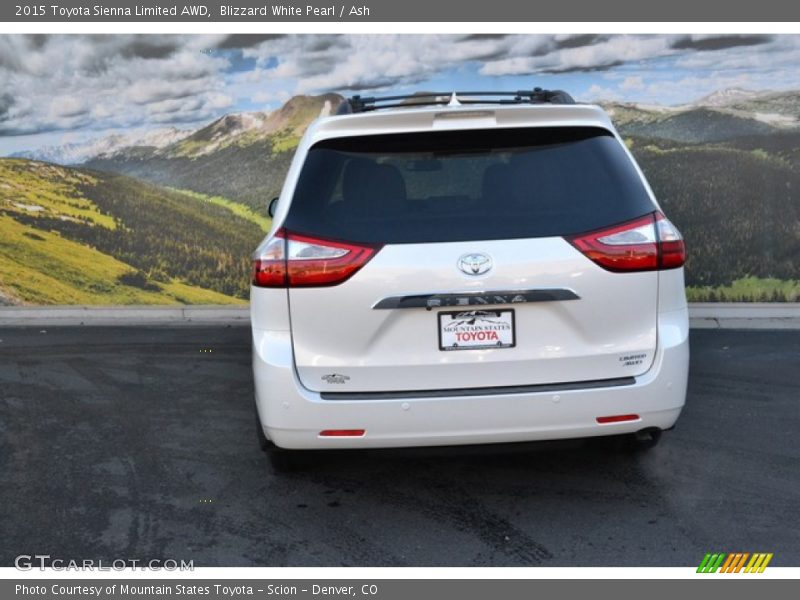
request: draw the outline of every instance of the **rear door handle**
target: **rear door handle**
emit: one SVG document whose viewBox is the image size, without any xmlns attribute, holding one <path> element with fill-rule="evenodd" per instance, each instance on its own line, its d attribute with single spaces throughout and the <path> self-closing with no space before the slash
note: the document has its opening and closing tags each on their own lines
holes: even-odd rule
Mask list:
<svg viewBox="0 0 800 600">
<path fill-rule="evenodd" d="M 385 297 L 371 307 L 378 310 L 387 309 L 425 308 L 429 310 L 441 307 L 468 307 L 541 302 L 546 302 L 576 300 L 580 298 L 573 290 L 564 288 L 548 288 L 544 289 L 514 290 L 443 293 L 435 293 Z"/>
</svg>

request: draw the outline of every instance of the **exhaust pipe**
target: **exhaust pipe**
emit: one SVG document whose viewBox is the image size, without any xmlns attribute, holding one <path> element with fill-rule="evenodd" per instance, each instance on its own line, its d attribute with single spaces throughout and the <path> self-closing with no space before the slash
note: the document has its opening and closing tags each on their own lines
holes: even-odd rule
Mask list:
<svg viewBox="0 0 800 600">
<path fill-rule="evenodd" d="M 632 434 L 632 440 L 638 450 L 639 449 L 645 450 L 652 448 L 658 444 L 662 434 L 662 430 L 656 427 L 651 427 L 642 429 Z"/>
</svg>

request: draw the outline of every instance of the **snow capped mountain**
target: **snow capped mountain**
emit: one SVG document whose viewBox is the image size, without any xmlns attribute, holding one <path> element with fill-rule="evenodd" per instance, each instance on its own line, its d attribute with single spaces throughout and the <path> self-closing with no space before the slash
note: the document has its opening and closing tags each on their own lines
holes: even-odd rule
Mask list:
<svg viewBox="0 0 800 600">
<path fill-rule="evenodd" d="M 93 158 L 114 153 L 123 148 L 135 146 L 142 146 L 158 148 L 165 147 L 178 141 L 191 134 L 191 130 L 183 130 L 172 127 L 141 132 L 121 134 L 117 133 L 80 142 L 54 146 L 44 146 L 34 150 L 15 153 L 13 157 L 44 161 L 64 165 L 74 165 L 81 164 Z"/>
<path fill-rule="evenodd" d="M 172 127 L 168 128 L 152 130 L 145 132 L 139 136 L 132 136 L 134 138 L 125 142 L 125 146 L 145 146 L 149 147 L 162 148 L 183 139 L 191 133 L 191 130 L 187 130 Z"/>
<path fill-rule="evenodd" d="M 269 111 L 230 113 L 196 129 L 190 130 L 171 128 L 112 135 L 59 146 L 46 146 L 35 150 L 17 153 L 13 156 L 67 165 L 90 164 L 98 168 L 112 168 L 104 162 L 114 163 L 116 168 L 129 161 L 141 166 L 147 160 L 196 159 L 266 144 L 271 152 L 281 152 L 294 148 L 308 124 L 316 118 L 332 114 L 343 98 L 335 93 L 317 96 L 295 96 L 279 108 Z M 665 106 L 633 102 L 608 102 L 602 103 L 618 127 L 627 134 L 659 137 L 687 142 L 717 141 L 745 135 L 761 134 L 800 127 L 800 91 L 757 91 L 738 88 L 729 88 L 716 91 L 684 105 Z"/>
<path fill-rule="evenodd" d="M 285 136 L 283 143 L 291 145 L 295 143 L 291 138 L 299 137 L 311 121 L 317 117 L 332 114 L 343 98 L 335 94 L 326 94 L 319 96 L 296 96 L 287 101 L 283 106 L 270 112 L 247 112 L 227 114 L 196 130 L 184 130 L 175 128 L 159 129 L 142 132 L 110 135 L 81 142 L 54 146 L 44 146 L 34 150 L 19 152 L 11 156 L 66 165 L 77 165 L 104 159 L 124 160 L 128 158 L 142 159 L 149 156 L 180 157 L 196 157 L 209 155 L 233 145 L 244 147 L 278 134 Z"/>
<path fill-rule="evenodd" d="M 692 106 L 717 107 L 724 107 L 746 102 L 756 97 L 770 94 L 771 92 L 747 90 L 739 88 L 729 88 L 718 90 L 700 98 L 691 103 Z"/>
<path fill-rule="evenodd" d="M 256 134 L 263 128 L 269 113 L 257 112 L 249 113 L 231 113 L 225 115 L 179 140 L 181 148 L 176 149 L 182 154 L 188 156 L 196 156 L 209 154 L 232 143 L 236 140 L 248 134 Z M 125 153 L 123 148 L 116 154 Z"/>
<path fill-rule="evenodd" d="M 272 137 L 274 142 L 280 142 L 277 138 L 281 138 L 283 144 L 295 145 L 309 124 L 318 117 L 330 115 L 343 99 L 334 93 L 317 96 L 296 96 L 287 101 L 283 106 L 270 112 L 231 113 L 220 118 L 176 143 L 164 148 L 156 154 L 173 157 L 195 157 L 206 156 L 232 146 L 246 147 Z M 116 155 L 124 154 L 123 150 Z"/>
</svg>

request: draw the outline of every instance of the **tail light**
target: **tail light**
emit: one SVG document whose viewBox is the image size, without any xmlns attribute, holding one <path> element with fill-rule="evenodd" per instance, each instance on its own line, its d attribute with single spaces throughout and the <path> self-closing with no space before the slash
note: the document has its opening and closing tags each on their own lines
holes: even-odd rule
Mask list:
<svg viewBox="0 0 800 600">
<path fill-rule="evenodd" d="M 685 246 L 682 236 L 677 228 L 662 214 L 659 211 L 656 215 L 656 226 L 659 243 L 659 269 L 666 269 L 677 268 L 684 265 L 686 257 Z"/>
<path fill-rule="evenodd" d="M 611 227 L 566 238 L 569 242 L 586 256 L 604 269 L 615 272 L 649 271 L 681 267 L 685 261 L 685 248 L 682 236 L 674 225 L 659 211 L 643 217 Z"/>
<path fill-rule="evenodd" d="M 253 263 L 252 284 L 258 287 L 317 287 L 338 285 L 350 278 L 376 254 L 380 247 L 334 241 L 290 233 L 285 230 L 280 230 L 257 250 Z"/>
</svg>

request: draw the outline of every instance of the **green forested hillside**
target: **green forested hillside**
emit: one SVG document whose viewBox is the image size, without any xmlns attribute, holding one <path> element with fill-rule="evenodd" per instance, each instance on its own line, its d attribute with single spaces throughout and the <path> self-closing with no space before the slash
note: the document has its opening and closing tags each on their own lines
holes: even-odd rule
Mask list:
<svg viewBox="0 0 800 600">
<path fill-rule="evenodd" d="M 220 196 L 245 204 L 255 211 L 263 213 L 270 199 L 278 195 L 291 162 L 294 150 L 307 126 L 325 110 L 334 110 L 343 99 L 334 93 L 317 96 L 296 96 L 279 109 L 269 114 L 227 115 L 200 129 L 190 136 L 164 149 L 133 148 L 111 155 L 96 158 L 85 165 L 95 169 L 122 173 L 161 185 L 187 189 L 213 196 Z"/>
<path fill-rule="evenodd" d="M 654 140 L 631 139 L 632 149 L 662 206 L 684 234 L 688 246 L 687 283 L 693 286 L 726 286 L 738 279 L 746 277 L 773 278 L 788 280 L 800 278 L 800 173 L 785 159 L 760 149 L 748 150 L 720 146 L 667 144 L 665 148 Z"/>
<path fill-rule="evenodd" d="M 615 113 L 617 125 L 623 135 L 643 136 L 680 142 L 697 143 L 716 142 L 748 135 L 768 135 L 778 131 L 775 127 L 751 117 L 747 117 L 729 112 L 704 108 L 677 112 L 649 112 L 617 109 Z"/>
<path fill-rule="evenodd" d="M 227 303 L 240 301 L 247 296 L 250 255 L 264 233 L 258 224 L 234 213 L 230 208 L 194 196 L 168 190 L 121 175 L 74 169 L 20 159 L 0 159 L 0 295 L 11 301 L 23 303 Z"/>
<path fill-rule="evenodd" d="M 790 167 L 795 170 L 800 170 L 800 130 L 789 130 L 775 133 L 767 136 L 763 135 L 742 136 L 726 140 L 718 145 L 725 147 L 749 151 L 760 151 L 782 160 Z"/>
<path fill-rule="evenodd" d="M 690 144 L 667 140 L 630 137 L 633 152 L 646 174 L 659 200 L 686 236 L 688 245 L 687 282 L 692 286 L 726 286 L 743 277 L 800 279 L 800 175 L 796 167 L 800 144 L 800 135 L 785 133 L 741 138 L 716 144 Z M 291 160 L 291 152 L 268 154 L 267 147 L 255 144 L 245 148 L 231 147 L 200 159 L 151 159 L 164 161 L 160 168 L 153 168 L 153 162 L 127 162 L 123 170 L 138 175 L 156 177 L 165 184 L 181 186 L 207 193 L 224 195 L 247 203 L 254 211 L 263 213 L 266 201 L 278 192 Z"/>
<path fill-rule="evenodd" d="M 269 200 L 278 195 L 291 162 L 294 146 L 280 152 L 273 151 L 273 140 L 269 138 L 254 142 L 246 146 L 230 145 L 211 153 L 195 157 L 179 156 L 168 157 L 151 154 L 145 157 L 132 158 L 127 156 L 95 159 L 86 165 L 94 169 L 121 173 L 164 186 L 188 189 L 208 195 L 225 197 L 245 204 L 253 210 L 264 213 Z"/>
<path fill-rule="evenodd" d="M 607 107 L 645 172 L 661 204 L 686 235 L 689 255 L 686 272 L 690 298 L 701 300 L 795 300 L 800 292 L 800 157 L 800 131 L 789 122 L 800 115 L 800 97 L 794 92 L 749 99 L 742 106 L 657 108 L 620 103 Z M 175 144 L 159 150 L 131 148 L 90 162 L 95 169 L 124 173 L 160 184 L 194 191 L 173 196 L 162 190 L 156 192 L 162 202 L 182 204 L 190 195 L 193 200 L 230 209 L 260 227 L 267 202 L 279 192 L 300 135 L 325 106 L 332 107 L 342 99 L 337 95 L 295 97 L 277 112 L 224 116 Z M 138 258 L 138 250 L 120 246 L 117 237 L 97 229 L 91 241 L 128 260 L 136 260 L 138 268 L 177 274 L 192 267 L 179 252 L 171 266 L 162 258 Z M 235 280 L 211 275 L 213 255 L 204 256 L 191 275 L 199 283 L 225 293 L 237 294 Z M 215 234 L 211 222 L 207 222 L 207 243 Z M 105 197 L 107 188 L 101 183 L 95 193 Z M 158 223 L 149 223 L 151 234 L 157 237 Z M 99 207 L 109 207 L 113 202 L 97 199 Z M 172 239 L 166 244 L 181 245 Z M 749 110 L 751 103 L 759 112 Z"/>
</svg>

